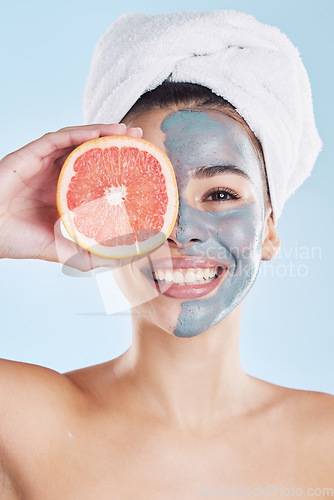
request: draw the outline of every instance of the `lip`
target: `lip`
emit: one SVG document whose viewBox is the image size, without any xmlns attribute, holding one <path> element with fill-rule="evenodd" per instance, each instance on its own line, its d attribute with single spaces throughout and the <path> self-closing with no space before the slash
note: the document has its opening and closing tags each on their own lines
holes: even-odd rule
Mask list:
<svg viewBox="0 0 334 500">
<path fill-rule="evenodd" d="M 170 297 L 184 299 L 198 298 L 208 294 L 218 287 L 224 278 L 228 271 L 227 267 L 222 265 L 214 259 L 202 259 L 190 257 L 179 257 L 181 258 L 161 259 L 155 260 L 153 263 L 153 269 L 147 267 L 141 271 L 159 293 L 165 296 Z M 169 270 L 184 269 L 186 268 L 208 268 L 215 269 L 219 268 L 219 274 L 217 278 L 207 283 L 194 285 L 182 285 L 166 283 L 158 283 L 153 279 L 152 270 Z"/>
</svg>

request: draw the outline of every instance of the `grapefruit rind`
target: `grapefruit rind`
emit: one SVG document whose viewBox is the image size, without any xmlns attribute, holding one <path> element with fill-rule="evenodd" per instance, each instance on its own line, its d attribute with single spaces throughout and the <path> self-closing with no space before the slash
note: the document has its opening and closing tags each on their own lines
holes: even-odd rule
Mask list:
<svg viewBox="0 0 334 500">
<path fill-rule="evenodd" d="M 178 210 L 178 192 L 177 185 L 172 164 L 169 159 L 161 150 L 151 143 L 143 139 L 130 136 L 114 135 L 90 140 L 82 144 L 70 153 L 63 166 L 58 180 L 57 191 L 57 207 L 65 228 L 69 235 L 76 243 L 90 252 L 101 257 L 112 258 L 129 258 L 143 254 L 151 251 L 163 244 L 171 233 L 176 221 Z M 109 148 L 112 147 L 134 147 L 141 151 L 145 151 L 151 154 L 159 161 L 166 183 L 168 202 L 167 210 L 164 216 L 164 224 L 162 229 L 156 234 L 143 241 L 136 241 L 132 244 L 108 247 L 100 244 L 95 240 L 88 237 L 78 230 L 74 223 L 74 213 L 70 211 L 67 205 L 67 191 L 72 178 L 75 174 L 73 167 L 76 159 L 86 152 L 94 148 Z M 129 233 L 133 232 L 129 223 Z"/>
</svg>

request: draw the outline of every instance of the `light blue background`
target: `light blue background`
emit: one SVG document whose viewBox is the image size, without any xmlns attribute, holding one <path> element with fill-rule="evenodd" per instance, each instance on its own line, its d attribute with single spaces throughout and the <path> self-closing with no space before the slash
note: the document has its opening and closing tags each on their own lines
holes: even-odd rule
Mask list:
<svg viewBox="0 0 334 500">
<path fill-rule="evenodd" d="M 242 327 L 241 356 L 245 370 L 255 376 L 286 386 L 334 393 L 333 338 L 333 277 L 331 260 L 333 240 L 333 138 L 333 25 L 334 1 L 258 0 L 184 1 L 169 0 L 165 5 L 146 0 L 119 2 L 101 0 L 97 3 L 85 0 L 68 2 L 64 0 L 55 2 L 21 2 L 2 4 L 0 23 L 1 77 L 1 136 L 0 157 L 46 133 L 67 126 L 82 124 L 82 97 L 94 47 L 102 32 L 121 14 L 132 11 L 151 13 L 194 10 L 234 9 L 252 14 L 261 21 L 278 26 L 299 48 L 310 77 L 318 128 L 325 145 L 311 177 L 287 203 L 278 226 L 283 250 L 275 263 L 263 264 L 259 278 L 246 300 Z M 1 357 L 42 365 L 61 372 L 106 361 L 122 353 L 131 343 L 131 324 L 129 315 L 105 316 L 102 300 L 94 277 L 76 278 L 62 274 L 60 264 L 29 260 L 16 261 L 7 259 L 0 262 L 1 288 Z"/>
</svg>

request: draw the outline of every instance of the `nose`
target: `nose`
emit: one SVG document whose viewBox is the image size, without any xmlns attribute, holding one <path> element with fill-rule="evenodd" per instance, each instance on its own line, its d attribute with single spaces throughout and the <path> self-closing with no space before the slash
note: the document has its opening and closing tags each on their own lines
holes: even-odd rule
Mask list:
<svg viewBox="0 0 334 500">
<path fill-rule="evenodd" d="M 167 240 L 167 241 L 172 242 L 179 246 L 185 246 L 195 242 L 205 242 L 208 236 L 207 233 L 207 226 L 204 220 L 204 216 L 199 213 L 199 211 L 194 209 L 179 199 L 179 206 L 178 215 L 174 226 L 172 232 Z"/>
</svg>

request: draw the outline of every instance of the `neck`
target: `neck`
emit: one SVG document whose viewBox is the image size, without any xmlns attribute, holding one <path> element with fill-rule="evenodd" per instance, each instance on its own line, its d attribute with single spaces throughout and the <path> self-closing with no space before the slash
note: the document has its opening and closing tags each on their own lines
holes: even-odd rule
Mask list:
<svg viewBox="0 0 334 500">
<path fill-rule="evenodd" d="M 120 359 L 121 367 L 131 394 L 131 404 L 136 406 L 135 411 L 149 413 L 175 427 L 201 430 L 211 428 L 225 419 L 248 412 L 253 408 L 259 381 L 244 373 L 239 359 L 239 341 L 241 305 L 217 325 L 195 337 L 187 338 L 180 338 L 159 329 L 142 316 L 132 316 L 133 330 L 133 343 Z M 257 388 L 254 395 L 254 383 Z"/>
</svg>

